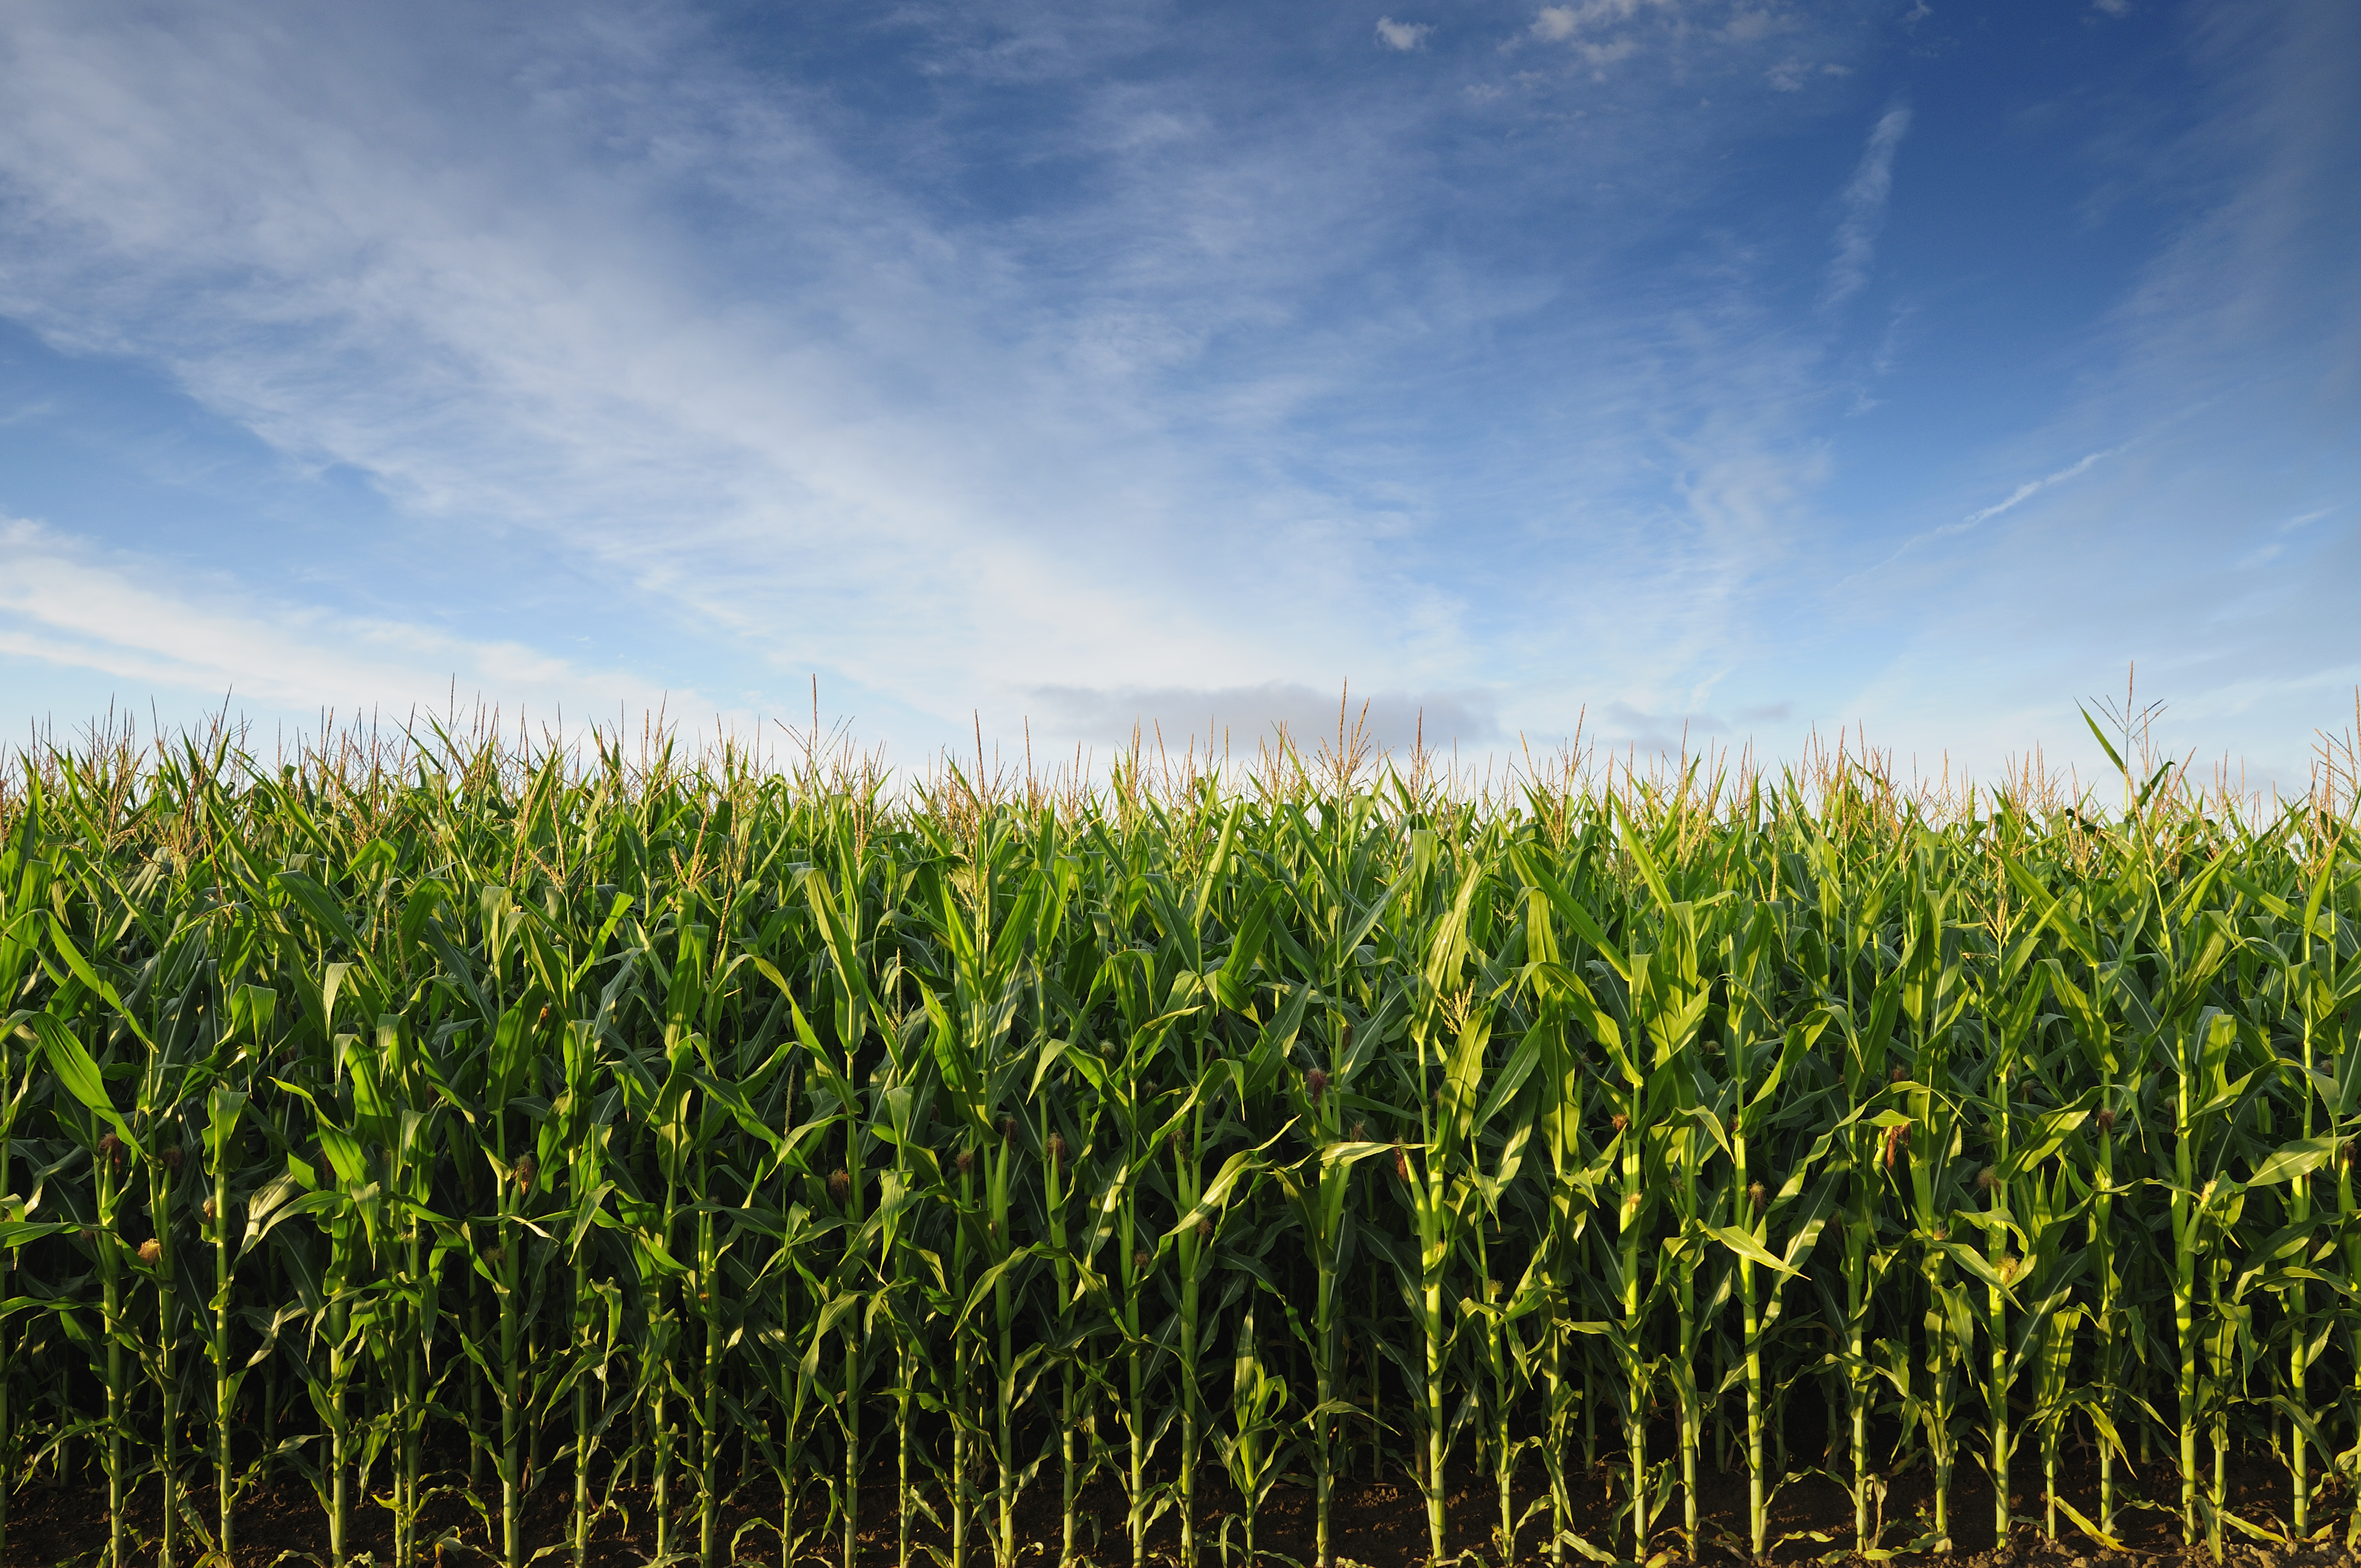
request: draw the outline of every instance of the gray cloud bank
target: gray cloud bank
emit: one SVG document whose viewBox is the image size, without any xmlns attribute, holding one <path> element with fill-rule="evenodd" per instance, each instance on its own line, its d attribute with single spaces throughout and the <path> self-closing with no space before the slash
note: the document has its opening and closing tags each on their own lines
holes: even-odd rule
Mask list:
<svg viewBox="0 0 2361 1568">
<path fill-rule="evenodd" d="M 1795 706 L 1791 701 L 1741 707 L 1725 715 L 1708 711 L 1653 712 L 1619 701 L 1605 705 L 1598 736 L 1610 751 L 1629 749 L 1642 755 L 1679 755 L 1697 751 L 1702 748 L 1748 740 L 1754 726 L 1785 726 L 1794 717 Z"/>
<path fill-rule="evenodd" d="M 1382 749 L 1405 751 L 1421 740 L 1430 748 L 1495 740 L 1501 735 L 1493 697 L 1477 690 L 1352 692 L 1324 693 L 1307 685 L 1275 681 L 1256 685 L 1210 688 L 1182 686 L 1093 688 L 1067 685 L 1037 685 L 1027 692 L 1036 722 L 1067 740 L 1126 744 L 1136 728 L 1152 739 L 1159 730 L 1169 746 L 1210 735 L 1217 744 L 1247 753 L 1282 730 L 1304 747 L 1336 736 L 1341 707 L 1346 728 L 1365 723 L 1367 737 Z"/>
</svg>

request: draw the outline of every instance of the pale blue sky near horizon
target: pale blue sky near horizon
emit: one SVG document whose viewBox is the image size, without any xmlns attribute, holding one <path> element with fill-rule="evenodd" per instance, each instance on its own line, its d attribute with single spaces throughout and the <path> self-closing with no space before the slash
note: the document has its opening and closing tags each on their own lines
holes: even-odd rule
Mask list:
<svg viewBox="0 0 2361 1568">
<path fill-rule="evenodd" d="M 1918 766 L 1992 773 L 2029 751 L 2093 771 L 2077 703 L 2119 695 L 2133 661 L 2162 745 L 2300 784 L 2318 730 L 2353 727 L 2361 663 L 2361 15 L 2348 0 L 1585 0 L 1276 6 L 1236 0 L 970 0 L 964 4 L 192 5 L 0 3 L 0 725 L 72 730 L 109 706 L 183 724 L 224 704 L 269 729 L 472 704 L 579 721 L 663 709 L 693 729 L 825 713 L 907 765 L 986 740 L 1105 757 L 1141 718 L 1172 735 L 1330 728 L 1345 681 L 1391 745 L 1423 734 L 1470 757 L 1584 738 L 1617 749 L 1722 743 L 1775 760 L 1841 728 Z"/>
</svg>

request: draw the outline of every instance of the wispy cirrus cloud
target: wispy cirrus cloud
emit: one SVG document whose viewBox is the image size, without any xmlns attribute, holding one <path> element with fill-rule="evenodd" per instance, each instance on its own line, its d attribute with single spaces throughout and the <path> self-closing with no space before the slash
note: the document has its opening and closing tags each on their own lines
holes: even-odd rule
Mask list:
<svg viewBox="0 0 2361 1568">
<path fill-rule="evenodd" d="M 1834 250 L 1821 298 L 1825 308 L 1841 304 L 1866 286 L 1891 193 L 1895 155 L 1911 125 L 1912 111 L 1905 105 L 1885 110 L 1875 124 L 1841 198 L 1843 213 L 1834 236 Z"/>
<path fill-rule="evenodd" d="M 306 460 L 355 466 L 408 507 L 531 529 L 667 613 L 728 625 L 790 670 L 827 663 L 918 697 L 959 665 L 1004 680 L 1028 660 L 1071 661 L 1146 609 L 1118 585 L 1149 559 L 1170 581 L 1194 573 L 1159 519 L 1226 484 L 1217 470 L 1159 434 L 1140 399 L 1165 339 L 1207 330 L 1169 298 L 1144 334 L 1115 329 L 1103 297 L 1065 311 L 1010 284 L 1011 236 L 957 232 L 844 160 L 805 107 L 756 93 L 680 21 L 514 36 L 481 63 L 446 57 L 421 33 L 312 15 L 259 36 L 112 28 L 69 9 L 19 9 L 0 38 L 51 88 L 0 127 L 16 257 L 0 302 L 63 343 L 161 358 L 199 398 Z M 1086 607 L 1063 653 L 1034 630 L 1059 600 Z M 717 202 L 735 215 L 723 237 L 686 223 L 683 198 Z M 617 53 L 678 68 L 667 89 L 645 93 Z M 1135 528 L 1110 537 L 1088 525 L 1112 501 L 1132 511 Z M 1221 618 L 1163 617 L 1173 631 L 1222 639 Z M 1245 663 L 1288 658 L 1240 626 Z M 909 630 L 888 644 L 860 632 L 893 614 Z M 762 278 L 735 264 L 741 243 L 764 250 Z M 431 95 L 440 112 L 423 121 L 403 105 Z M 971 498 L 998 490 L 1015 505 L 979 509 Z M 1194 663 L 1177 643 L 1155 658 Z"/>
<path fill-rule="evenodd" d="M 2151 198 L 2172 200 L 2161 239 L 2074 355 L 2071 396 L 1965 469 L 1938 505 L 1954 519 L 1916 535 L 1930 545 L 1846 586 L 1842 612 L 1869 620 L 1883 607 L 1909 606 L 1909 630 L 1868 664 L 1853 710 L 1891 741 L 1992 755 L 2063 706 L 2057 693 L 2118 689 L 2136 661 L 2142 692 L 2169 702 L 2166 745 L 2231 757 L 2253 785 L 2303 788 L 2314 726 L 2347 724 L 2361 663 L 2344 630 L 2351 582 L 2361 579 L 2361 532 L 2344 499 L 2361 493 L 2361 470 L 2342 434 L 2356 415 L 2352 366 L 2361 362 L 2361 298 L 2342 284 L 2361 234 L 2353 203 L 2361 110 L 2349 91 L 2350 62 L 2361 58 L 2361 16 L 2345 6 L 2214 6 L 2193 10 L 2182 63 L 2198 84 L 2187 117 L 2157 137 Z M 2092 138 L 2106 156 L 2120 156 L 2111 136 Z M 2070 723 L 2051 737 L 2070 748 Z"/>
<path fill-rule="evenodd" d="M 1620 200 L 1621 225 L 1576 252 L 1440 253 L 1433 228 L 1466 180 L 1516 181 L 1544 207 L 1580 212 L 1595 186 L 1506 165 L 1455 126 L 1463 76 L 1389 96 L 1305 97 L 1298 82 L 1222 66 L 1150 79 L 1109 70 L 1162 36 L 1057 5 L 901 14 L 858 27 L 911 47 L 933 85 L 931 121 L 864 120 L 817 82 L 752 76 L 691 9 L 619 7 L 489 29 L 464 6 L 418 18 L 281 7 L 267 27 L 209 13 L 123 27 L 81 7 L 34 3 L 0 18 L 0 48 L 27 88 L 0 119 L 0 205 L 13 245 L 0 307 L 60 345 L 159 363 L 197 399 L 304 465 L 359 472 L 405 517 L 528 539 L 601 596 L 614 647 L 647 646 L 686 624 L 743 651 L 726 689 L 833 672 L 922 713 L 985 706 L 1008 723 L 1044 685 L 1226 690 L 1343 673 L 1388 691 L 1468 688 L 1502 629 L 1480 561 L 1582 495 L 1581 571 L 1697 618 L 1784 544 L 1749 485 L 1776 467 L 1796 475 L 1753 414 L 1766 369 L 1718 300 L 1621 320 L 1554 310 L 1661 221 Z M 1454 412 L 1381 394 L 1407 378 L 1474 373 L 1488 357 L 1505 387 L 1554 360 L 1549 406 L 1500 405 L 1533 462 L 1475 511 L 1453 498 Z M 1584 144 L 1586 174 L 1647 172 L 1668 220 L 1682 190 L 1650 126 L 1694 138 L 1688 83 L 1639 82 L 1617 140 Z M 1087 171 L 1088 198 L 1003 189 L 961 161 L 1020 133 L 1027 153 Z M 1534 585 L 1569 568 L 1571 536 L 1512 587 L 1539 647 L 1573 644 Z M 1585 42 L 1663 6 L 1588 0 L 1542 27 Z M 1007 82 L 1072 82 L 1043 122 L 994 119 Z M 349 593 L 332 553 L 306 581 L 324 613 Z M 1740 37 L 1705 63 L 1737 79 L 1761 69 Z M 1575 410 L 1594 466 L 1550 452 Z M 1679 532 L 1716 541 L 1709 563 L 1666 552 Z M 1428 24 L 1396 22 L 1380 41 L 1432 45 Z M 1644 411 L 1630 401 L 1635 366 L 1663 401 Z M 1685 446 L 1661 448 L 1666 407 Z"/>
<path fill-rule="evenodd" d="M 1966 532 L 2017 508 L 2039 493 L 2088 473 L 2092 468 L 2128 449 L 2128 444 L 2110 449 L 2090 453 L 2056 471 L 2022 483 L 2002 499 L 1971 511 L 1958 521 L 1935 531 L 1937 537 Z"/>
</svg>

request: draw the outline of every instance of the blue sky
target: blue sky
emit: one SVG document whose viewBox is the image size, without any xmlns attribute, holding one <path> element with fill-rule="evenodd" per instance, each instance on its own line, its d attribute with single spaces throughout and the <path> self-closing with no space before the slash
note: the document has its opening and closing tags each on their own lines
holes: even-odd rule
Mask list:
<svg viewBox="0 0 2361 1568">
<path fill-rule="evenodd" d="M 2298 783 L 2317 730 L 2353 725 L 2361 639 L 2361 9 L 2345 1 L 1569 0 L 1563 5 L 973 0 L 955 4 L 121 5 L 15 0 L 0 18 L 0 722 L 76 725 L 111 702 L 178 723 L 224 702 L 270 727 L 481 699 L 546 719 L 666 711 L 740 726 L 821 706 L 910 764 L 972 735 L 1104 756 L 1142 716 L 1173 734 L 1329 723 L 1345 680 L 1389 742 L 1455 740 L 1467 756 L 1559 742 L 1750 744 L 1776 758 L 1843 727 L 1927 769 L 2092 761 L 2074 704 L 2119 690 L 2134 660 L 2163 744 Z"/>
</svg>

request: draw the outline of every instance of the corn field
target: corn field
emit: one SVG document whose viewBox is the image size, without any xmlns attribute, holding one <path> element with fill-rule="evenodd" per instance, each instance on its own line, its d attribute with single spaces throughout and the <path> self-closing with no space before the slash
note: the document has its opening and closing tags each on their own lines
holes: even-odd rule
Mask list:
<svg viewBox="0 0 2361 1568">
<path fill-rule="evenodd" d="M 2140 1508 L 2220 1555 L 2225 1538 L 2352 1538 L 2361 1450 L 2361 1226 L 2350 1150 L 2361 1126 L 2361 886 L 2346 788 L 2271 812 L 2231 810 L 2136 761 L 2108 797 L 1997 792 L 1937 808 L 1857 763 L 1779 781 L 1693 769 L 1471 793 L 1350 758 L 1151 786 L 1136 756 L 1097 789 L 950 771 L 896 793 L 874 771 L 434 740 L 255 763 L 218 736 L 137 752 L 97 744 L 27 758 L 0 797 L 0 1498 L 70 1485 L 105 1498 L 108 1566 L 229 1561 L 255 1489 L 296 1475 L 316 1494 L 333 1568 L 353 1557 L 357 1520 L 390 1521 L 394 1568 L 456 1549 L 523 1568 L 527 1499 L 563 1499 L 567 1561 L 620 1509 L 653 1533 L 656 1561 L 1015 1565 L 1020 1499 L 1056 1504 L 1060 1562 L 1254 1564 L 1260 1512 L 1281 1487 L 1308 1500 L 1320 1568 L 1339 1556 L 1341 1479 L 1387 1475 L 1421 1496 L 1433 1557 L 1476 1522 L 1494 1563 L 1767 1554 L 1779 1489 L 1816 1475 L 1850 1496 L 1849 1550 L 1947 1552 L 1966 1476 L 1996 1529 L 2113 1543 Z M 2268 1461 L 2282 1482 L 2267 1521 L 2224 1507 L 2225 1466 Z M 1739 1528 L 1701 1517 L 1699 1491 L 1714 1475 L 1744 1478 Z M 1887 1518 L 1889 1483 L 1914 1473 L 1932 1486 L 1918 1518 Z M 456 1495 L 478 1523 L 430 1538 L 419 1520 Z M 159 1534 L 130 1529 L 134 1496 L 161 1500 Z"/>
</svg>

